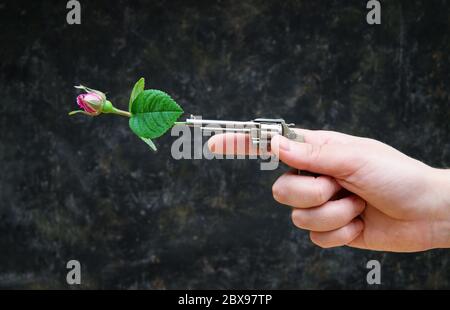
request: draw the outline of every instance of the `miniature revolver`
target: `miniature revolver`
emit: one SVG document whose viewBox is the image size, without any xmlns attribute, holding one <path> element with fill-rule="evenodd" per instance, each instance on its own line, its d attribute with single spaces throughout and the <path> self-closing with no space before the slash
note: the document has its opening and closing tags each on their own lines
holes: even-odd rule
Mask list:
<svg viewBox="0 0 450 310">
<path fill-rule="evenodd" d="M 291 123 L 287 123 L 282 119 L 276 119 L 258 118 L 251 121 L 234 121 L 212 120 L 207 120 L 191 115 L 184 124 L 190 127 L 200 127 L 201 132 L 219 133 L 223 132 L 242 133 L 249 135 L 253 144 L 256 145 L 269 144 L 272 137 L 278 134 L 297 142 L 303 142 L 303 136 L 290 129 L 295 125 Z"/>
</svg>

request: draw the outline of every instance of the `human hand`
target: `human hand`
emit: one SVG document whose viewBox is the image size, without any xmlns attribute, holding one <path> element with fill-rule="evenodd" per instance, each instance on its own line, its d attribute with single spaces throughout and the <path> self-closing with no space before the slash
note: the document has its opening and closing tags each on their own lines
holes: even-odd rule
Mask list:
<svg viewBox="0 0 450 310">
<path fill-rule="evenodd" d="M 379 141 L 328 131 L 296 130 L 305 137 L 305 143 L 294 142 L 282 136 L 273 137 L 271 144 L 271 152 L 279 157 L 281 161 L 294 168 L 321 174 L 317 177 L 300 175 L 294 172 L 285 173 L 273 185 L 273 196 L 278 202 L 293 207 L 292 216 L 293 223 L 298 227 L 310 231 L 310 238 L 316 244 L 325 248 L 347 245 L 352 247 L 375 250 L 402 252 L 421 251 L 434 248 L 450 248 L 450 170 L 436 169 L 414 159 Z M 246 144 L 246 153 L 257 152 L 249 143 L 247 136 L 240 134 L 220 134 L 210 138 L 208 144 L 211 151 L 226 153 L 226 145 L 242 143 Z"/>
</svg>

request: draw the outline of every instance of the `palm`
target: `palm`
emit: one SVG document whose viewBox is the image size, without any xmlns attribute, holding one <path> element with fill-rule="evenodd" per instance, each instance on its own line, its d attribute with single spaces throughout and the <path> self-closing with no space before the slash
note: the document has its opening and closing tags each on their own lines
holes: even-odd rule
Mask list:
<svg viewBox="0 0 450 310">
<path fill-rule="evenodd" d="M 424 180 L 413 176 L 427 174 L 421 170 L 427 167 L 421 163 L 386 145 L 374 140 L 362 139 L 359 143 L 363 143 L 363 148 L 372 154 L 378 154 L 376 158 L 366 157 L 366 161 L 362 165 L 355 162 L 355 167 L 362 167 L 352 172 L 345 180 L 337 180 L 340 185 L 359 196 L 367 202 L 367 206 L 360 216 L 364 223 L 364 228 L 360 235 L 348 245 L 368 249 L 406 252 L 423 250 L 430 247 L 432 236 L 430 216 L 434 211 L 425 205 L 423 197 Z M 381 151 L 384 156 L 379 156 Z"/>
<path fill-rule="evenodd" d="M 364 222 L 364 228 L 360 235 L 349 244 L 350 246 L 367 249 L 377 250 L 406 252 L 419 251 L 429 248 L 430 241 L 429 234 L 429 226 L 426 222 L 419 220 L 403 220 L 393 218 L 383 213 L 377 208 L 369 204 L 361 215 Z"/>
</svg>

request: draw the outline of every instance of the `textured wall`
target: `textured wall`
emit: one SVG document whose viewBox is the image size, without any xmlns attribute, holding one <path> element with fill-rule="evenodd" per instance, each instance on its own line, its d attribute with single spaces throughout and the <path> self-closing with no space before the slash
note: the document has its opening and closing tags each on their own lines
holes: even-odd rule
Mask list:
<svg viewBox="0 0 450 310">
<path fill-rule="evenodd" d="M 365 1 L 134 1 L 82 1 L 82 26 L 66 25 L 66 1 L 0 1 L 0 287 L 29 288 L 65 288 L 65 263 L 72 258 L 81 260 L 83 288 L 367 288 L 365 263 L 370 259 L 381 259 L 383 288 L 450 288 L 450 254 L 447 249 L 415 254 L 380 253 L 346 248 L 324 250 L 311 245 L 307 234 L 292 227 L 289 209 L 277 205 L 271 196 L 271 184 L 283 170 L 263 172 L 256 161 L 173 160 L 169 155 L 172 138 L 168 135 L 158 140 L 159 152 L 154 154 L 129 131 L 126 120 L 118 117 L 68 117 L 66 113 L 75 107 L 75 85 L 81 83 L 106 91 L 113 102 L 125 108 L 132 85 L 141 76 L 146 77 L 148 86 L 167 91 L 189 112 L 210 118 L 246 120 L 258 117 L 282 117 L 303 127 L 316 129 L 325 128 L 379 139 L 434 166 L 444 167 L 450 164 L 450 109 L 449 105 L 450 65 L 450 4 L 446 1 L 382 1 L 382 25 L 369 27 L 365 21 Z"/>
</svg>

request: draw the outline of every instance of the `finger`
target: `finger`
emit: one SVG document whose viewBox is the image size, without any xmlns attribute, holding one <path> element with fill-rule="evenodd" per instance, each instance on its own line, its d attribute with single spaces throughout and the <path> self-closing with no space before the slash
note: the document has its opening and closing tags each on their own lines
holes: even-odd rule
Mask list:
<svg viewBox="0 0 450 310">
<path fill-rule="evenodd" d="M 319 232 L 333 231 L 350 223 L 355 218 L 361 214 L 364 210 L 366 205 L 364 200 L 355 195 L 352 195 L 339 200 L 330 201 L 319 207 L 307 209 L 294 209 L 292 213 L 292 221 L 298 228 Z"/>
<path fill-rule="evenodd" d="M 213 153 L 220 154 L 251 155 L 258 155 L 258 147 L 253 144 L 248 134 L 238 133 L 224 133 L 213 135 L 208 141 L 209 150 Z M 302 135 L 306 143 L 317 144 L 324 144 L 333 142 L 336 143 L 349 143 L 358 138 L 356 137 L 337 132 L 320 130 L 312 130 L 295 128 L 294 131 L 298 134 Z"/>
<path fill-rule="evenodd" d="M 335 194 L 341 189 L 341 187 L 334 178 L 326 176 L 321 176 L 317 177 L 297 175 L 292 172 L 288 172 L 279 177 L 273 185 L 272 190 L 274 199 L 280 203 L 291 206 L 295 208 L 309 208 L 321 205 L 328 201 Z"/>
<path fill-rule="evenodd" d="M 211 137 L 208 141 L 208 147 L 211 152 L 215 154 L 234 155 L 255 155 L 259 154 L 257 145 L 253 144 L 249 136 L 250 135 L 239 133 L 225 133 L 223 134 L 217 134 Z"/>
<path fill-rule="evenodd" d="M 299 169 L 329 175 L 336 177 L 345 177 L 352 174 L 364 164 L 364 153 L 353 144 L 315 144 L 294 142 L 280 135 L 278 135 L 272 138 L 271 145 L 271 152 L 276 155 L 284 162 L 290 166 Z"/>
<path fill-rule="evenodd" d="M 346 245 L 350 243 L 363 231 L 364 225 L 362 219 L 356 218 L 351 222 L 343 227 L 332 231 L 324 232 L 319 232 L 311 231 L 310 234 L 311 241 L 317 245 L 323 248 L 327 248 L 341 246 Z"/>
</svg>

